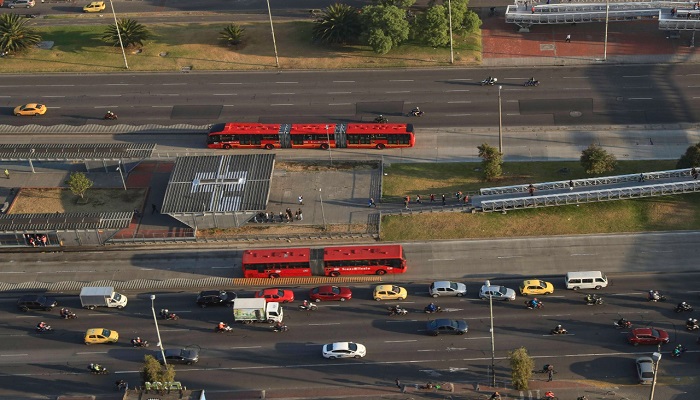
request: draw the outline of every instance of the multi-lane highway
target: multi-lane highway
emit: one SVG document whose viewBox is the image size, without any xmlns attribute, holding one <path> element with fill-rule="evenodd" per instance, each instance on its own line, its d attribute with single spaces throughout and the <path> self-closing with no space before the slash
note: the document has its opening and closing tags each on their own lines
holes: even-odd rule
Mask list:
<svg viewBox="0 0 700 400">
<path fill-rule="evenodd" d="M 561 69 L 549 68 L 526 68 L 490 70 L 474 69 L 331 71 L 229 72 L 161 74 L 25 75 L 7 76 L 0 86 L 2 90 L 0 124 L 24 125 L 30 122 L 44 125 L 102 123 L 101 118 L 107 110 L 117 112 L 121 123 L 132 124 L 155 123 L 170 125 L 180 123 L 205 124 L 221 121 L 299 122 L 338 121 L 371 121 L 379 114 L 384 114 L 392 122 L 413 122 L 419 127 L 465 127 L 496 126 L 498 122 L 498 86 L 480 86 L 479 81 L 489 75 L 497 77 L 502 86 L 503 124 L 508 127 L 570 126 L 574 125 L 692 123 L 700 121 L 700 76 L 691 65 L 658 66 L 654 65 L 626 66 L 593 66 Z M 40 117 L 14 117 L 11 108 L 26 102 L 47 103 L 48 113 Z M 404 113 L 418 105 L 427 115 L 421 118 L 407 118 Z M 541 81 L 540 87 L 522 87 L 523 82 L 533 76 Z"/>
<path fill-rule="evenodd" d="M 321 303 L 317 312 L 306 313 L 296 309 L 300 299 L 306 298 L 308 287 L 293 288 L 298 300 L 286 307 L 286 323 L 291 329 L 285 333 L 272 333 L 266 325 L 236 325 L 233 334 L 214 334 L 213 327 L 219 321 L 231 322 L 231 310 L 227 308 L 198 309 L 194 302 L 197 293 L 189 291 L 157 293 L 156 308 L 167 307 L 181 316 L 179 321 L 160 321 L 161 336 L 166 347 L 194 346 L 201 349 L 199 364 L 191 366 L 177 366 L 177 379 L 190 387 L 204 388 L 213 392 L 212 398 L 223 399 L 232 392 L 246 390 L 373 386 L 380 387 L 398 377 L 407 383 L 423 383 L 429 380 L 454 382 L 461 388 L 476 382 L 488 382 L 487 371 L 491 362 L 488 302 L 475 298 L 480 284 L 474 280 L 468 282 L 468 296 L 464 298 L 437 299 L 437 303 L 447 310 L 436 317 L 465 319 L 469 324 L 469 332 L 463 336 L 427 336 L 425 322 L 434 317 L 421 311 L 432 300 L 427 293 L 428 281 L 406 284 L 410 296 L 400 304 L 411 311 L 406 317 L 388 317 L 385 309 L 390 303 L 372 301 L 370 285 L 352 286 L 354 299 L 343 303 Z M 507 351 L 524 345 L 536 359 L 537 367 L 549 362 L 557 366 L 556 380 L 598 380 L 600 387 L 620 387 L 630 397 L 647 389 L 638 389 L 634 377 L 633 358 L 657 349 L 631 346 L 624 341 L 627 331 L 615 329 L 612 323 L 623 315 L 637 326 L 654 326 L 668 330 L 671 340 L 665 351 L 680 342 L 691 348 L 681 358 L 665 359 L 659 372 L 662 398 L 671 398 L 699 375 L 697 333 L 686 333 L 682 324 L 689 314 L 677 315 L 672 306 L 680 300 L 698 303 L 700 275 L 687 273 L 658 275 L 612 274 L 612 286 L 602 291 L 606 305 L 588 307 L 583 302 L 581 293 L 563 290 L 558 280 L 553 280 L 558 290 L 544 299 L 545 307 L 541 310 L 527 310 L 520 296 L 514 302 L 494 304 L 496 357 L 495 366 L 499 382 L 508 382 Z M 80 311 L 77 296 L 59 296 L 60 303 L 77 311 L 78 320 L 59 320 L 57 311 L 21 313 L 15 310 L 13 297 L 1 300 L 0 332 L 6 344 L 0 352 L 0 397 L 36 397 L 62 393 L 100 394 L 110 391 L 116 378 L 135 384 L 139 382 L 139 367 L 144 354 L 151 354 L 156 348 L 138 349 L 130 347 L 127 340 L 138 335 L 154 344 L 157 342 L 148 293 L 129 293 L 131 301 L 125 310 Z M 324 360 L 320 354 L 322 343 L 349 340 L 367 345 L 368 356 L 360 360 Z M 81 335 L 89 327 L 105 327 L 118 330 L 121 336 L 119 344 L 84 346 Z M 651 287 L 661 290 L 670 297 L 666 303 L 647 303 L 644 292 Z M 114 372 L 108 376 L 92 376 L 86 373 L 86 364 L 97 361 Z M 42 319 L 54 327 L 56 333 L 43 335 L 33 334 L 33 326 Z M 548 330 L 560 323 L 572 334 L 560 337 L 548 336 Z M 492 281 L 515 289 L 521 278 L 505 278 Z M 238 288 L 239 296 L 252 297 L 252 290 Z"/>
</svg>

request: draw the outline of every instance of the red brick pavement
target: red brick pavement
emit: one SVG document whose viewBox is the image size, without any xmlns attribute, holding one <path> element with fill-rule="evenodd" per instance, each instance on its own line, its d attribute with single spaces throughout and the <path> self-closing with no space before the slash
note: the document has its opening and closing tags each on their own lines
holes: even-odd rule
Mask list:
<svg viewBox="0 0 700 400">
<path fill-rule="evenodd" d="M 482 31 L 483 58 L 562 57 L 581 57 L 602 58 L 604 53 L 604 45 L 605 23 L 598 23 L 555 25 L 539 25 L 532 27 L 530 33 L 518 33 L 516 25 L 506 23 L 503 16 L 497 17 L 484 17 Z M 689 48 L 690 33 L 683 33 L 680 39 L 666 39 L 666 31 L 658 30 L 658 21 L 641 21 L 637 22 L 615 22 L 609 24 L 607 56 L 641 55 L 666 55 L 670 54 L 685 55 L 695 54 L 696 48 Z M 571 34 L 571 43 L 565 43 L 566 34 Z"/>
</svg>

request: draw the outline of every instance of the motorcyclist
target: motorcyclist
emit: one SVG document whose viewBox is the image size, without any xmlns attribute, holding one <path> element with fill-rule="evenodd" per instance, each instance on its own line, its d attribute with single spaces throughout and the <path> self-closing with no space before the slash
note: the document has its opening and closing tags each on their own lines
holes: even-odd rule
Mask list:
<svg viewBox="0 0 700 400">
<path fill-rule="evenodd" d="M 689 318 L 686 323 L 686 327 L 691 330 L 696 329 L 697 329 L 698 325 L 698 320 L 694 318 Z"/>
<path fill-rule="evenodd" d="M 494 82 L 493 81 L 493 77 L 491 76 L 489 76 L 486 81 L 488 83 Z"/>
<path fill-rule="evenodd" d="M 422 114 L 422 113 L 419 107 L 417 106 L 411 110 L 411 114 L 415 116 Z"/>
<path fill-rule="evenodd" d="M 228 325 L 223 322 L 219 322 L 217 326 L 217 330 L 219 331 L 223 331 L 227 330 L 228 326 Z"/>
<path fill-rule="evenodd" d="M 649 290 L 648 297 L 649 300 L 652 301 L 656 301 L 660 300 L 660 295 L 658 291 L 656 290 Z"/>
<path fill-rule="evenodd" d="M 100 365 L 96 363 L 92 363 L 89 365 L 89 369 L 92 371 L 97 372 L 101 372 L 105 368 Z"/>
<path fill-rule="evenodd" d="M 529 305 L 531 308 L 537 308 L 539 306 L 540 302 L 537 298 L 532 298 L 534 299 L 530 300 Z"/>
<path fill-rule="evenodd" d="M 501 396 L 499 392 L 497 391 L 491 395 L 490 400 L 501 400 Z"/>
<path fill-rule="evenodd" d="M 110 111 L 107 111 L 106 115 L 105 113 L 105 119 L 117 119 L 116 114 Z"/>
<path fill-rule="evenodd" d="M 426 311 L 430 312 L 428 313 L 433 313 L 437 311 L 437 306 L 435 305 L 436 304 L 431 302 L 426 308 Z"/>
<path fill-rule="evenodd" d="M 60 315 L 62 318 L 66 318 L 71 314 L 69 310 L 66 308 L 61 308 L 60 311 Z"/>
<path fill-rule="evenodd" d="M 626 327 L 628 324 L 630 322 L 623 318 L 621 318 L 617 321 L 617 325 L 620 327 Z"/>
<path fill-rule="evenodd" d="M 555 397 L 554 393 L 551 391 L 546 391 L 544 395 L 545 399 L 551 399 Z"/>
<path fill-rule="evenodd" d="M 680 356 L 680 354 L 686 350 L 681 344 L 679 344 L 673 349 L 672 354 L 674 356 Z"/>
<path fill-rule="evenodd" d="M 592 294 L 588 294 L 585 296 L 585 300 L 588 304 L 595 303 L 595 298 Z"/>
<path fill-rule="evenodd" d="M 141 346 L 143 345 L 143 341 L 139 338 L 141 337 L 137 337 L 134 339 L 132 339 L 132 345 L 137 346 Z"/>
<path fill-rule="evenodd" d="M 41 321 L 41 322 L 37 324 L 36 328 L 41 331 L 44 331 L 48 329 L 48 325 L 43 321 Z"/>
<path fill-rule="evenodd" d="M 678 309 L 685 310 L 689 308 L 690 307 L 688 303 L 684 301 L 683 301 L 677 305 L 677 307 Z"/>
<path fill-rule="evenodd" d="M 563 328 L 560 324 L 556 326 L 552 331 L 557 334 L 563 334 L 567 333 L 566 329 Z"/>
<path fill-rule="evenodd" d="M 534 83 L 535 81 L 534 77 L 531 77 L 529 81 L 529 83 Z"/>
<path fill-rule="evenodd" d="M 282 321 L 277 321 L 275 324 L 273 329 L 276 331 L 282 331 L 284 328 L 285 327 Z"/>
</svg>

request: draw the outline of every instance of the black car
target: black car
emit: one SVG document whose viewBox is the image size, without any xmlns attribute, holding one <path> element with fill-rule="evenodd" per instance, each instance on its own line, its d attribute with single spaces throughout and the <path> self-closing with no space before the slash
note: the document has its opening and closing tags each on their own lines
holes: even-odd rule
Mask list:
<svg viewBox="0 0 700 400">
<path fill-rule="evenodd" d="M 175 363 L 191 365 L 197 363 L 199 358 L 199 349 L 165 349 L 164 352 L 167 363 Z M 164 360 L 160 351 L 155 352 L 157 360 L 162 364 Z"/>
<path fill-rule="evenodd" d="M 51 297 L 47 297 L 42 295 L 25 295 L 20 298 L 17 303 L 17 307 L 22 311 L 37 310 L 41 310 L 50 311 L 59 304 L 56 299 Z"/>
<path fill-rule="evenodd" d="M 203 308 L 209 306 L 224 305 L 230 307 L 232 306 L 234 301 L 237 297 L 236 293 L 228 291 L 220 290 L 211 290 L 207 291 L 203 291 L 198 295 L 196 303 Z"/>
<path fill-rule="evenodd" d="M 468 326 L 465 320 L 440 319 L 436 319 L 428 322 L 427 327 L 428 334 L 435 336 L 442 333 L 451 333 L 460 335 L 466 333 L 468 330 Z"/>
</svg>

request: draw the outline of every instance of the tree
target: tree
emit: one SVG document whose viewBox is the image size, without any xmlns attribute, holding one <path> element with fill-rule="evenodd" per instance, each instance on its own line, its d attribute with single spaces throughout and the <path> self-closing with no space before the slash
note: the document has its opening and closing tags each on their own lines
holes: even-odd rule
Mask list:
<svg viewBox="0 0 700 400">
<path fill-rule="evenodd" d="M 473 11 L 469 10 L 465 13 L 462 25 L 467 32 L 474 32 L 478 30 L 481 26 L 482 22 L 478 15 Z"/>
<path fill-rule="evenodd" d="M 81 172 L 72 172 L 66 182 L 73 194 L 77 195 L 82 199 L 84 199 L 84 196 L 88 189 L 93 186 L 94 182 L 87 178 L 85 174 Z"/>
<path fill-rule="evenodd" d="M 314 39 L 327 43 L 344 44 L 353 43 L 357 41 L 362 31 L 359 10 L 349 5 L 337 3 L 328 7 L 323 10 L 323 14 L 319 21 L 315 24 L 312 31 L 312 35 Z"/>
<path fill-rule="evenodd" d="M 534 361 L 529 355 L 526 348 L 521 347 L 508 353 L 510 361 L 512 382 L 514 389 L 519 390 L 528 390 L 529 380 L 531 378 L 534 367 Z"/>
<path fill-rule="evenodd" d="M 416 38 L 422 43 L 435 47 L 439 47 L 444 46 L 449 43 L 449 25 L 446 7 L 440 5 L 436 5 L 431 7 L 424 13 L 419 16 L 418 21 L 418 31 L 416 34 Z"/>
<path fill-rule="evenodd" d="M 374 6 L 364 6 L 361 18 L 364 34 L 363 38 L 373 49 L 377 54 L 385 54 L 408 39 L 409 33 L 409 24 L 406 18 L 404 11 L 395 6 L 387 6 L 378 5 Z"/>
<path fill-rule="evenodd" d="M 696 167 L 700 165 L 700 143 L 688 147 L 684 155 L 681 156 L 676 165 L 677 169 L 689 168 Z"/>
<path fill-rule="evenodd" d="M 116 22 L 119 28 L 119 32 L 118 34 L 116 26 L 112 24 L 108 26 L 102 38 L 105 42 L 114 46 L 120 46 L 119 36 L 121 35 L 122 42 L 125 47 L 136 46 L 136 45 L 143 46 L 143 42 L 152 36 L 149 30 L 143 25 L 132 19 L 120 19 Z"/>
<path fill-rule="evenodd" d="M 144 358 L 144 365 L 142 371 L 142 378 L 144 382 L 173 382 L 175 379 L 175 370 L 172 365 L 168 365 L 165 369 L 156 358 L 151 355 L 146 355 Z"/>
<path fill-rule="evenodd" d="M 606 153 L 608 152 L 595 144 L 591 144 L 587 149 L 583 150 L 582 154 L 580 158 L 580 162 L 586 173 L 592 175 L 597 175 L 615 170 L 617 165 L 617 161 L 614 155 Z"/>
<path fill-rule="evenodd" d="M 41 36 L 36 32 L 27 26 L 29 19 L 23 18 L 18 14 L 10 13 L 5 14 L 0 14 L 0 52 L 13 53 L 19 52 L 29 48 L 37 44 L 41 41 Z"/>
<path fill-rule="evenodd" d="M 228 45 L 237 45 L 241 43 L 244 35 L 245 30 L 246 29 L 234 23 L 231 23 L 223 29 L 220 33 L 220 39 L 226 41 Z"/>
<path fill-rule="evenodd" d="M 502 175 L 502 154 L 496 148 L 491 146 L 486 143 L 484 143 L 477 147 L 478 151 L 478 156 L 483 159 L 481 163 L 482 167 L 484 180 L 489 181 L 496 179 Z"/>
<path fill-rule="evenodd" d="M 416 0 L 374 0 L 373 3 L 378 5 L 387 6 L 395 6 L 400 8 L 407 9 L 415 4 Z"/>
<path fill-rule="evenodd" d="M 468 0 L 451 0 L 449 5 L 449 9 L 446 1 L 443 1 L 444 8 L 446 17 L 449 19 L 449 14 L 453 15 L 452 16 L 452 27 L 454 31 L 458 32 L 464 30 L 464 20 L 468 5 Z"/>
</svg>

